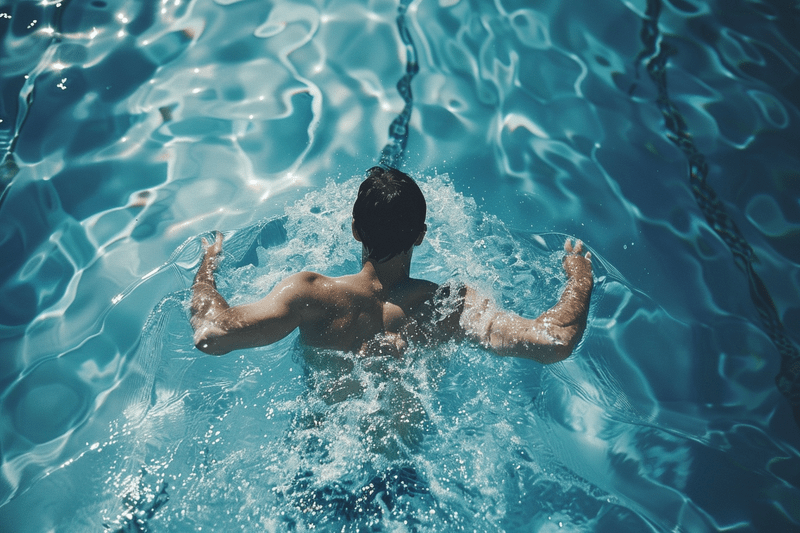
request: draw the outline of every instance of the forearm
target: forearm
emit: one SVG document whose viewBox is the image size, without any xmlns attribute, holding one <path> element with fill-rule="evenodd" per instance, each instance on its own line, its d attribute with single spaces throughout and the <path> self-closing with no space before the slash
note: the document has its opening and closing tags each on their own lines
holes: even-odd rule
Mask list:
<svg viewBox="0 0 800 533">
<path fill-rule="evenodd" d="M 285 279 L 268 295 L 259 301 L 231 307 L 222 295 L 217 291 L 214 276 L 221 244 L 219 235 L 214 248 L 208 248 L 195 277 L 191 305 L 191 322 L 194 329 L 194 344 L 200 350 L 211 355 L 221 355 L 234 350 L 271 344 L 285 337 L 300 325 L 302 314 L 292 302 L 301 294 L 313 292 L 312 284 L 309 278 L 316 276 L 309 273 L 302 273 Z"/>
<path fill-rule="evenodd" d="M 591 272 L 584 274 L 570 277 L 564 290 L 557 304 L 535 319 L 528 330 L 527 335 L 522 335 L 523 343 L 532 343 L 548 345 L 548 350 L 535 349 L 531 351 L 536 357 L 543 357 L 542 363 L 551 363 L 560 361 L 569 357 L 579 342 L 585 330 L 588 317 L 593 280 Z"/>
<path fill-rule="evenodd" d="M 214 275 L 218 259 L 218 255 L 207 252 L 204 257 L 194 279 L 190 309 L 191 313 L 191 324 L 194 330 L 195 346 L 204 351 L 208 351 L 209 344 L 208 339 L 221 334 L 220 314 L 229 309 L 229 305 L 223 296 L 217 291 Z"/>
<path fill-rule="evenodd" d="M 217 268 L 219 260 L 219 255 L 206 251 L 194 279 L 194 283 L 193 288 L 198 285 L 207 284 L 216 290 L 216 284 L 214 274 Z"/>
<path fill-rule="evenodd" d="M 223 311 L 229 308 L 227 301 L 219 294 L 214 286 L 206 282 L 196 283 L 192 286 L 193 293 L 191 303 L 191 320 L 192 324 L 195 329 L 201 324 L 208 321 L 212 321 Z"/>
<path fill-rule="evenodd" d="M 589 273 L 570 277 L 562 294 L 557 304 L 545 312 L 537 319 L 550 326 L 564 328 L 571 326 L 580 326 L 581 333 L 587 320 L 593 283 L 593 278 L 590 271 Z"/>
<path fill-rule="evenodd" d="M 216 269 L 218 256 L 206 253 L 195 276 L 192 291 L 191 311 L 193 319 L 201 320 L 210 318 L 228 307 L 226 300 L 219 293 L 216 288 L 214 273 Z"/>
</svg>

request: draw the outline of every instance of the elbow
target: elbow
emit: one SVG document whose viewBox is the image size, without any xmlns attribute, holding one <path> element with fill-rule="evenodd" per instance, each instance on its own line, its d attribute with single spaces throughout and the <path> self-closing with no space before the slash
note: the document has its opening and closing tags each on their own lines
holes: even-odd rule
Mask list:
<svg viewBox="0 0 800 533">
<path fill-rule="evenodd" d="M 228 353 L 230 350 L 221 345 L 219 337 L 212 336 L 200 333 L 202 334 L 195 334 L 194 339 L 194 344 L 197 349 L 202 352 L 211 355 L 219 356 Z"/>
<path fill-rule="evenodd" d="M 203 320 L 193 317 L 191 323 L 194 330 L 193 338 L 194 346 L 201 352 L 211 355 L 223 355 L 231 351 L 230 343 L 228 341 L 228 332 L 227 328 L 212 320 Z"/>
<path fill-rule="evenodd" d="M 548 354 L 540 362 L 545 365 L 560 362 L 568 358 L 573 353 L 574 346 L 570 344 L 556 344 L 551 346 Z"/>
<path fill-rule="evenodd" d="M 544 364 L 551 364 L 560 362 L 566 359 L 572 354 L 579 342 L 582 336 L 582 329 L 572 325 L 573 326 L 560 327 L 555 330 L 550 332 L 552 341 L 546 355 L 541 362 Z"/>
<path fill-rule="evenodd" d="M 514 349 L 502 350 L 495 349 L 494 351 L 499 355 L 509 355 L 532 360 L 544 365 L 548 365 L 560 362 L 566 359 L 572 354 L 573 346 L 565 344 L 554 343 L 540 344 L 541 343 L 529 344 L 525 343 L 514 347 Z"/>
<path fill-rule="evenodd" d="M 561 327 L 555 332 L 553 344 L 550 345 L 550 352 L 544 364 L 558 363 L 569 357 L 574 351 L 583 336 L 583 328 L 572 325 L 573 326 Z"/>
</svg>

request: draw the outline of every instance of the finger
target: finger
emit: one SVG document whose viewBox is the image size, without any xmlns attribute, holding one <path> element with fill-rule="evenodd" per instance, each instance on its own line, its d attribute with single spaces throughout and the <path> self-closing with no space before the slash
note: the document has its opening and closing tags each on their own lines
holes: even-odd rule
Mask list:
<svg viewBox="0 0 800 533">
<path fill-rule="evenodd" d="M 583 250 L 583 243 L 580 239 L 576 239 L 574 248 L 573 249 L 573 253 L 577 254 L 581 254 Z"/>
<path fill-rule="evenodd" d="M 567 238 L 564 245 L 564 250 L 568 253 L 572 253 L 572 248 L 571 239 L 569 238 Z"/>
<path fill-rule="evenodd" d="M 587 252 L 585 256 L 587 260 L 591 261 L 592 257 L 592 253 L 591 252 Z"/>
<path fill-rule="evenodd" d="M 223 234 L 218 230 L 216 230 L 215 237 L 216 237 L 215 242 L 219 242 L 221 243 L 223 239 Z"/>
</svg>

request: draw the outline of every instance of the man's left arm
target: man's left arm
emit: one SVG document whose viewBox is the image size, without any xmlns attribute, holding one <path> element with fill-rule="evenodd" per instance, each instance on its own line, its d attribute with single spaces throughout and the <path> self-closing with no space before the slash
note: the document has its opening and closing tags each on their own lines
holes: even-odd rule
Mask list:
<svg viewBox="0 0 800 533">
<path fill-rule="evenodd" d="M 499 308 L 492 300 L 467 287 L 464 298 L 464 309 L 460 319 L 460 326 L 466 337 L 476 341 L 497 354 L 532 359 L 544 364 L 554 363 L 566 359 L 572 352 L 580 340 L 586 327 L 593 281 L 590 252 L 584 255 L 582 243 L 578 240 L 574 247 L 568 239 L 565 244 L 566 255 L 563 264 L 567 277 L 567 283 L 558 303 L 533 320 Z"/>
</svg>

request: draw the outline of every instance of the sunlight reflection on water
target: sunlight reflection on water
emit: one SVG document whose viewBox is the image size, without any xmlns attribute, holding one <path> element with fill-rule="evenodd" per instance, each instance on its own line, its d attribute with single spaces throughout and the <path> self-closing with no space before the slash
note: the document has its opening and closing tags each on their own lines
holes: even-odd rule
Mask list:
<svg viewBox="0 0 800 533">
<path fill-rule="evenodd" d="M 575 357 L 550 369 L 495 359 L 471 347 L 450 347 L 445 363 L 429 354 L 395 370 L 432 421 L 419 449 L 405 449 L 412 474 L 369 448 L 359 416 L 388 406 L 379 381 L 363 370 L 368 395 L 331 409 L 308 386 L 292 338 L 278 346 L 221 359 L 197 357 L 185 318 L 185 288 L 200 251 L 196 235 L 220 228 L 232 236 L 222 283 L 241 301 L 264 293 L 285 273 L 304 267 L 344 274 L 359 266 L 347 227 L 356 176 L 378 160 L 392 122 L 407 104 L 396 88 L 408 60 L 394 2 L 254 3 L 236 1 L 148 3 L 98 0 L 86 4 L 21 2 L 0 8 L 0 36 L 3 40 L 0 145 L 6 155 L 0 176 L 0 338 L 2 395 L 0 521 L 16 531 L 45 531 L 69 520 L 75 530 L 98 529 L 130 507 L 151 516 L 153 527 L 257 530 L 314 524 L 333 528 L 350 512 L 354 523 L 392 530 L 407 520 L 420 530 L 461 529 L 522 531 L 779 530 L 797 526 L 797 430 L 773 380 L 780 362 L 729 251 L 696 207 L 683 154 L 671 141 L 640 54 L 647 2 L 530 5 L 523 2 L 412 1 L 405 17 L 418 54 L 404 168 L 420 177 L 430 204 L 430 234 L 419 254 L 419 273 L 440 281 L 464 275 L 519 310 L 539 310 L 560 289 L 557 244 L 532 238 L 553 232 L 579 236 L 597 251 L 598 283 L 588 335 Z M 732 6 L 682 1 L 664 2 L 657 23 L 660 42 L 676 49 L 668 62 L 669 94 L 710 168 L 708 179 L 760 260 L 757 267 L 790 336 L 800 330 L 797 161 L 796 40 L 786 24 L 796 19 L 777 4 L 742 2 Z M 371 482 L 398 496 L 391 505 L 369 494 L 361 504 L 351 498 Z M 155 508 L 161 481 L 168 481 L 169 501 Z M 339 514 L 308 513 L 327 503 L 339 507 Z M 406 479 L 406 488 L 385 484 L 389 474 Z M 285 230 L 268 225 L 285 217 Z M 754 503 L 752 491 L 771 495 Z"/>
</svg>

